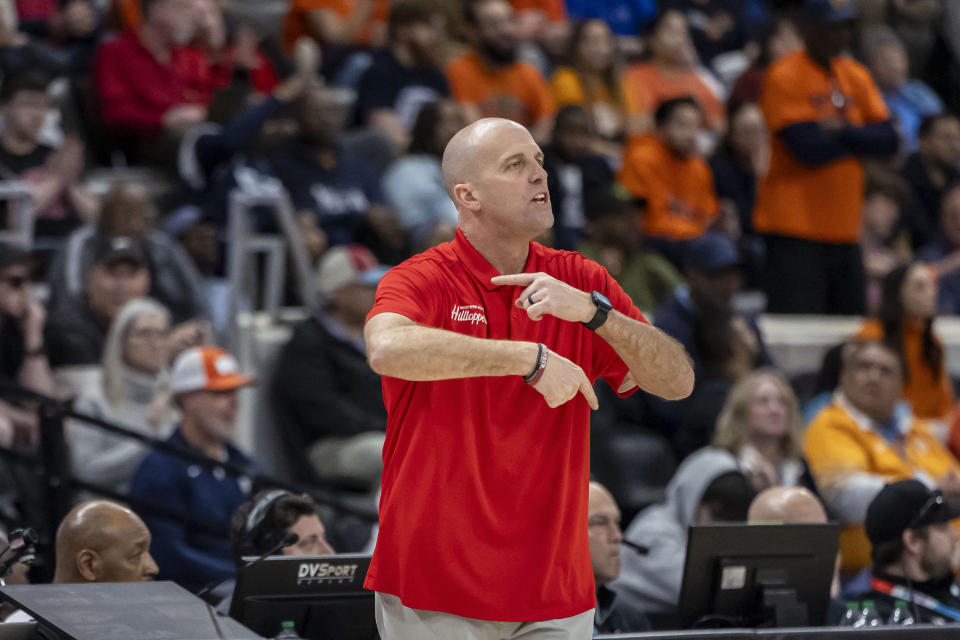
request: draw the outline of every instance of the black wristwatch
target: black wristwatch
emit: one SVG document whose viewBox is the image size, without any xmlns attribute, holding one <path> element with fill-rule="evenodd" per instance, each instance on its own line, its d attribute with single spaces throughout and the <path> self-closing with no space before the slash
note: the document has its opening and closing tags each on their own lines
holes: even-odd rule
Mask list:
<svg viewBox="0 0 960 640">
<path fill-rule="evenodd" d="M 604 324 L 607 319 L 609 313 L 613 308 L 608 298 L 598 291 L 591 292 L 591 300 L 596 307 L 596 312 L 592 319 L 588 322 L 582 323 L 589 329 L 595 331 Z"/>
</svg>

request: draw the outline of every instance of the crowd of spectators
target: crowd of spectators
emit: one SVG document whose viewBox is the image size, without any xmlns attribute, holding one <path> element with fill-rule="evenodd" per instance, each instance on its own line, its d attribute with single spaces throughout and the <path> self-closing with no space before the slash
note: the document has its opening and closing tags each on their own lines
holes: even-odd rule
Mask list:
<svg viewBox="0 0 960 640">
<path fill-rule="evenodd" d="M 41 435 L 35 401 L 3 393 L 12 386 L 73 402 L 73 408 L 223 465 L 207 467 L 76 420 L 65 429 L 72 475 L 129 501 L 140 516 L 111 503 L 89 502 L 69 513 L 57 538 L 56 581 L 109 580 L 96 558 L 120 524 L 136 533 L 119 536 L 139 550 L 131 578 L 159 576 L 197 591 L 233 577 L 240 556 L 263 552 L 290 530 L 299 534 L 303 554 L 368 549 L 376 534 L 300 496 L 260 493 L 248 480 L 263 470 L 256 454 L 234 446 L 240 390 L 258 378 L 269 430 L 282 445 L 293 481 L 372 498 L 377 493 L 386 420 L 379 378 L 367 364 L 362 327 L 385 269 L 455 236 L 458 216 L 441 177 L 440 156 L 454 133 L 477 118 L 499 115 L 527 126 L 543 149 L 555 225 L 539 242 L 583 254 L 606 268 L 653 323 L 685 345 L 698 379 L 691 397 L 671 403 L 642 394 L 600 403 L 593 439 L 642 431 L 664 442 L 665 458 L 681 461 L 659 504 L 635 503 L 606 460 L 596 460 L 589 523 L 598 592 L 597 630 L 629 630 L 659 625 L 676 611 L 689 524 L 745 520 L 756 493 L 758 520 L 839 522 L 842 526 L 840 578 L 850 593 L 866 574 L 936 583 L 944 572 L 915 567 L 927 544 L 946 545 L 945 514 L 914 519 L 922 490 L 960 501 L 960 414 L 936 317 L 960 314 L 960 8 L 946 0 L 637 0 L 612 4 L 587 0 L 264 0 L 277 19 L 267 20 L 241 0 L 0 0 L 0 448 L 36 455 Z M 280 303 L 307 311 L 265 370 L 244 372 L 225 346 L 239 309 L 229 288 L 232 209 L 236 193 L 265 201 L 286 194 L 292 220 L 263 204 L 246 211 L 252 231 L 283 236 L 292 263 L 301 249 L 308 272 L 305 284 L 288 267 Z M 768 313 L 864 316 L 860 327 L 828 354 L 814 390 L 793 383 L 777 367 L 745 292 L 759 293 Z M 0 464 L 0 525 L 43 522 L 36 478 L 11 462 Z M 645 556 L 621 547 L 621 509 L 626 540 L 649 549 Z M 874 505 L 902 514 L 879 527 Z M 109 522 L 99 539 L 87 541 L 92 524 Z M 933 542 L 916 531 L 937 526 Z"/>
</svg>

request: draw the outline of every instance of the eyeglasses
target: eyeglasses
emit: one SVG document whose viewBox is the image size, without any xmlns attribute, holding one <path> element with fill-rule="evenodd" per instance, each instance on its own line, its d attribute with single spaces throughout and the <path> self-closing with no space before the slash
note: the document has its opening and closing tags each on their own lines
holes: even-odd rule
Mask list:
<svg viewBox="0 0 960 640">
<path fill-rule="evenodd" d="M 934 492 L 917 513 L 907 526 L 907 529 L 916 529 L 921 528 L 923 521 L 935 506 L 942 506 L 944 503 L 944 496 L 940 490 L 935 490 Z"/>
<path fill-rule="evenodd" d="M 6 284 L 12 288 L 17 289 L 25 287 L 29 283 L 29 279 L 24 276 L 13 276 L 2 279 Z"/>
</svg>

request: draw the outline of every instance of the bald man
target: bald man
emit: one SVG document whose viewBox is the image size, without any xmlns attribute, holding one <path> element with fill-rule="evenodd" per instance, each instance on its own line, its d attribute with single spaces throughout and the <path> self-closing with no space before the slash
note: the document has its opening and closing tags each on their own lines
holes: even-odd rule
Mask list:
<svg viewBox="0 0 960 640">
<path fill-rule="evenodd" d="M 84 502 L 72 509 L 63 520 L 58 528 L 56 540 L 56 565 L 54 583 L 112 582 L 136 582 L 153 580 L 159 570 L 149 552 L 151 535 L 143 521 L 131 510 L 119 504 L 103 500 Z"/>
<path fill-rule="evenodd" d="M 817 496 L 804 487 L 773 487 L 763 491 L 755 497 L 748 511 L 748 522 L 752 524 L 826 524 L 828 520 L 823 504 Z M 838 620 L 841 613 L 840 604 L 836 599 L 840 592 L 840 583 L 839 574 L 841 557 L 838 551 L 830 594 L 832 598 L 827 620 Z"/>
<path fill-rule="evenodd" d="M 748 522 L 753 523 L 809 524 L 822 524 L 827 522 L 827 517 L 823 505 L 817 497 L 807 489 L 802 487 L 774 487 L 765 490 L 756 496 L 748 511 Z"/>
<path fill-rule="evenodd" d="M 371 368 L 381 375 L 388 414 L 378 540 L 365 585 L 376 592 L 376 613 L 384 640 L 438 638 L 492 639 L 585 638 L 591 635 L 595 594 L 587 537 L 590 408 L 598 408 L 592 384 L 601 377 L 623 396 L 639 387 L 669 400 L 689 395 L 694 377 L 687 354 L 678 343 L 650 325 L 604 268 L 576 253 L 555 251 L 531 241 L 554 225 L 541 151 L 526 128 L 504 119 L 481 119 L 458 132 L 447 145 L 442 162 L 444 181 L 460 217 L 455 239 L 412 258 L 388 272 L 381 281 L 364 333 Z"/>
</svg>

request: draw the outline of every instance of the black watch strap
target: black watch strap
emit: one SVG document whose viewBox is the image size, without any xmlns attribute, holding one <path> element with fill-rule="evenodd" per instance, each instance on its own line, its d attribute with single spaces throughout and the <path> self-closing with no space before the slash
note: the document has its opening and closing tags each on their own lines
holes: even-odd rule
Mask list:
<svg viewBox="0 0 960 640">
<path fill-rule="evenodd" d="M 609 313 L 613 308 L 606 296 L 597 291 L 593 291 L 591 295 L 591 300 L 596 307 L 596 311 L 593 317 L 589 322 L 583 323 L 586 328 L 595 331 L 605 323 Z"/>
</svg>

